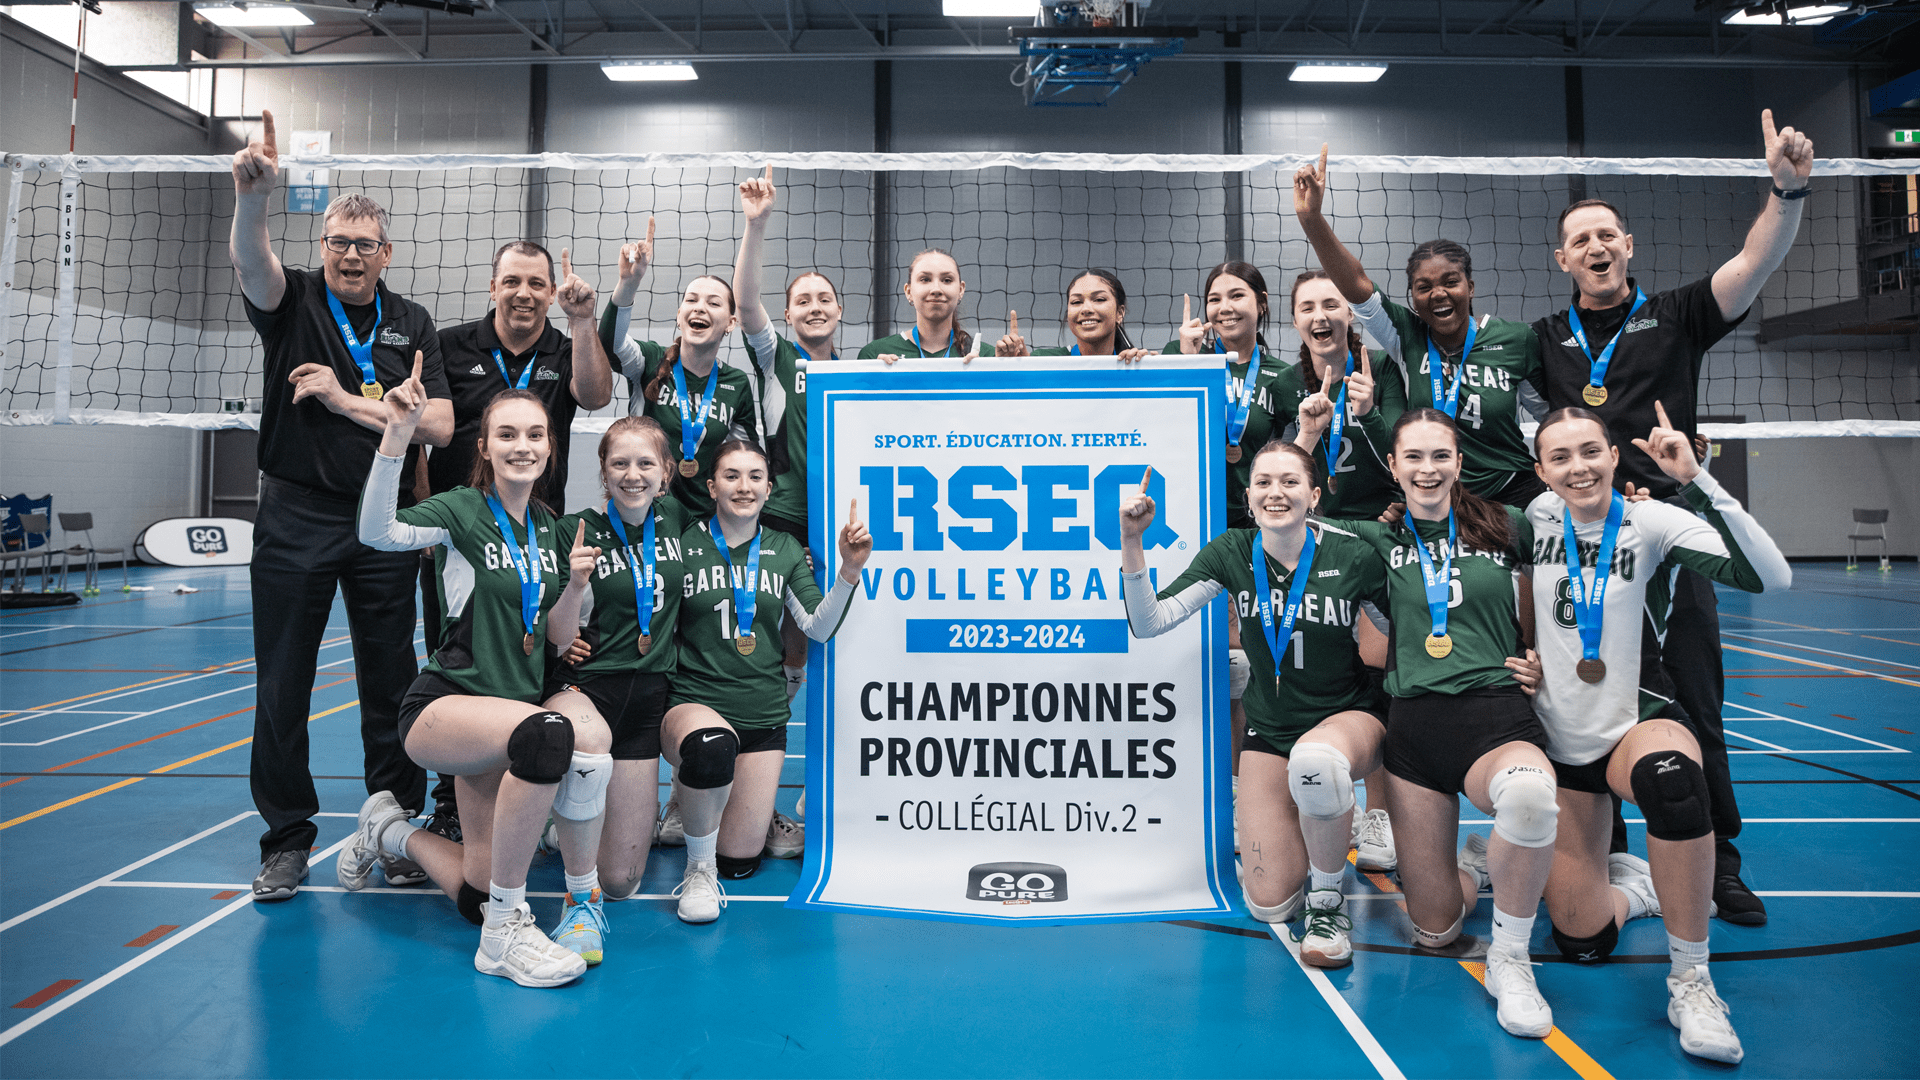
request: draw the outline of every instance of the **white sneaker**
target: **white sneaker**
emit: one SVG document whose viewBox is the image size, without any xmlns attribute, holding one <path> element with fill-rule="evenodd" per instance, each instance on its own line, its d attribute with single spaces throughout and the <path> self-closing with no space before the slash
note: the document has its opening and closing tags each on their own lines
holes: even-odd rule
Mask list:
<svg viewBox="0 0 1920 1080">
<path fill-rule="evenodd" d="M 1390 819 L 1385 809 L 1372 809 L 1355 818 L 1356 836 L 1353 846 L 1356 851 L 1356 867 L 1364 871 L 1389 872 L 1397 868 L 1397 859 Z"/>
<path fill-rule="evenodd" d="M 579 955 L 554 943 L 538 927 L 527 904 L 521 903 L 505 923 L 496 927 L 483 927 L 480 944 L 475 956 L 475 967 L 480 973 L 505 977 L 523 986 L 539 988 L 560 986 L 580 977 L 587 969 L 587 962 Z"/>
<path fill-rule="evenodd" d="M 365 887 L 371 871 L 381 858 L 379 838 L 383 829 L 393 821 L 406 819 L 408 815 L 389 791 L 381 791 L 369 796 L 360 808 L 355 833 L 337 857 L 337 875 L 340 884 L 349 891 L 357 891 Z"/>
<path fill-rule="evenodd" d="M 558 828 L 555 819 L 550 815 L 537 843 L 536 848 L 537 853 L 545 855 L 555 855 L 560 853 Z"/>
<path fill-rule="evenodd" d="M 1662 914 L 1661 903 L 1656 893 L 1647 862 L 1628 853 L 1613 853 L 1608 856 L 1608 877 L 1610 885 L 1628 894 L 1631 899 L 1637 900 L 1644 909 L 1644 916 L 1659 918 Z"/>
<path fill-rule="evenodd" d="M 1487 954 L 1485 988 L 1497 1003 L 1497 1020 L 1503 1029 L 1516 1036 L 1541 1038 L 1549 1034 L 1553 1026 L 1552 1011 L 1537 988 L 1530 958 L 1524 954 L 1515 954 L 1500 948 L 1490 948 Z"/>
<path fill-rule="evenodd" d="M 765 853 L 766 857 L 784 859 L 797 857 L 804 851 L 805 835 L 804 826 L 776 811 L 770 823 L 767 835 Z"/>
<path fill-rule="evenodd" d="M 1476 891 L 1486 891 L 1491 888 L 1490 876 L 1487 869 L 1488 838 L 1482 834 L 1474 833 L 1468 835 L 1458 853 L 1457 866 L 1475 878 L 1476 882 Z M 1470 907 L 1474 901 L 1469 896 L 1468 901 Z"/>
<path fill-rule="evenodd" d="M 804 788 L 797 801 L 796 808 L 795 820 L 804 823 L 805 819 L 806 801 L 806 793 Z"/>
<path fill-rule="evenodd" d="M 1682 1049 L 1692 1055 L 1731 1064 L 1738 1064 L 1744 1056 L 1743 1046 L 1727 1019 L 1729 1008 L 1716 994 L 1706 966 L 1695 966 L 1685 977 L 1668 976 L 1666 981 L 1671 995 L 1666 1015 L 1678 1030 Z"/>
<path fill-rule="evenodd" d="M 685 837 L 680 808 L 676 799 L 670 798 L 656 823 L 655 842 L 656 846 L 685 846 Z"/>
<path fill-rule="evenodd" d="M 678 898 L 677 914 L 682 921 L 695 924 L 715 921 L 727 904 L 726 896 L 717 876 L 717 865 L 712 862 L 701 863 L 689 862 L 682 881 L 670 894 Z"/>
<path fill-rule="evenodd" d="M 1343 898 L 1338 889 L 1316 889 L 1308 891 L 1302 928 L 1291 932 L 1294 940 L 1300 944 L 1301 959 L 1306 963 L 1321 968 L 1340 968 L 1350 964 L 1353 951 L 1350 942 L 1351 920 L 1343 911 Z"/>
</svg>

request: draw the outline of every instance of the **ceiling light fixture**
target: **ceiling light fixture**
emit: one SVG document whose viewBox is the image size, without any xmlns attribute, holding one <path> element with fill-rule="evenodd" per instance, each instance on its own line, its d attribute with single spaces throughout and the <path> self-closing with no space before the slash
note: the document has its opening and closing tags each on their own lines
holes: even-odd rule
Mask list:
<svg viewBox="0 0 1920 1080">
<path fill-rule="evenodd" d="M 283 4 L 234 2 L 222 3 L 196 4 L 193 11 L 215 25 L 225 27 L 276 27 L 313 25 L 313 20 L 297 8 Z"/>
<path fill-rule="evenodd" d="M 1371 83 L 1381 78 L 1389 67 L 1383 63 L 1357 62 L 1298 62 L 1294 67 L 1289 77 L 1290 81 L 1309 82 Z"/>
<path fill-rule="evenodd" d="M 617 82 L 668 81 L 693 81 L 698 79 L 697 73 L 691 64 L 681 61 L 663 61 L 631 60 L 602 62 L 601 69 L 606 77 Z"/>
<path fill-rule="evenodd" d="M 942 0 L 942 12 L 945 17 L 992 18 L 1034 18 L 1039 6 L 1032 0 Z"/>
<path fill-rule="evenodd" d="M 1792 4 L 1774 0 L 1773 2 L 1737 9 L 1728 13 L 1723 19 L 1723 24 L 1738 26 L 1810 26 L 1819 25 L 1851 10 L 1850 4 Z"/>
</svg>

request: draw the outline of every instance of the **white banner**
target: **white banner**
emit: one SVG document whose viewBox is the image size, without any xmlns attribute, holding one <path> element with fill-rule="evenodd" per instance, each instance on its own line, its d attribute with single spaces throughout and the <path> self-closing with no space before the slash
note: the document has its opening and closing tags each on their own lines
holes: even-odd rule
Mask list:
<svg viewBox="0 0 1920 1080">
<path fill-rule="evenodd" d="M 1151 468 L 1159 515 L 1145 542 L 1155 579 L 1169 582 L 1222 526 L 1225 374 L 1219 357 L 1161 357 L 1125 367 L 1111 358 L 867 361 L 817 365 L 808 372 L 813 549 L 827 581 L 839 571 L 835 535 L 855 498 L 876 540 L 859 595 L 834 640 L 814 649 L 809 679 L 807 864 L 789 906 L 977 922 L 1057 922 L 1218 916 L 1233 911 L 1230 814 L 1223 605 L 1152 641 L 1134 641 L 1127 628 L 1119 571 L 1118 503 Z"/>
</svg>

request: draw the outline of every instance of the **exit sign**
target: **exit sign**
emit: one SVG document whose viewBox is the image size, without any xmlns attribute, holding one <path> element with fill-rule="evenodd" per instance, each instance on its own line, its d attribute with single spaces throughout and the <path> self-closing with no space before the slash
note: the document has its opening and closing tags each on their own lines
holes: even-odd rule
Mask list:
<svg viewBox="0 0 1920 1080">
<path fill-rule="evenodd" d="M 1920 143 L 1920 130 L 1908 129 L 1893 130 L 1893 142 L 1898 143 Z"/>
</svg>

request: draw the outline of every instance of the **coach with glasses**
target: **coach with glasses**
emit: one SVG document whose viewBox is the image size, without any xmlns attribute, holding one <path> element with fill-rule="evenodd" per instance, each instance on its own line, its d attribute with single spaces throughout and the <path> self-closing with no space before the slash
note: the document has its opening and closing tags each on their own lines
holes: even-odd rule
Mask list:
<svg viewBox="0 0 1920 1080">
<path fill-rule="evenodd" d="M 261 838 L 262 868 L 252 887 L 255 901 L 288 899 L 305 879 L 319 801 L 309 765 L 308 725 L 319 650 L 337 588 L 344 593 L 358 691 L 366 791 L 388 790 L 416 813 L 425 801 L 425 772 L 407 758 L 399 738 L 397 712 L 415 675 L 413 584 L 419 559 L 413 552 L 382 552 L 362 545 L 357 538 L 358 499 L 385 427 L 382 395 L 409 377 L 417 355 L 430 399 L 414 440 L 444 447 L 453 431 L 453 414 L 435 327 L 425 310 L 388 290 L 379 280 L 392 255 L 385 210 L 362 194 L 335 198 L 322 219 L 321 273 L 285 267 L 272 251 L 266 211 L 280 170 L 272 115 L 263 111 L 262 132 L 232 159 L 236 201 L 230 251 L 250 321 L 262 337 L 266 366 L 257 460 L 262 474 L 251 570 L 257 689 L 250 788 L 268 830 Z M 418 877 L 417 867 L 389 866 L 388 879 Z"/>
</svg>

